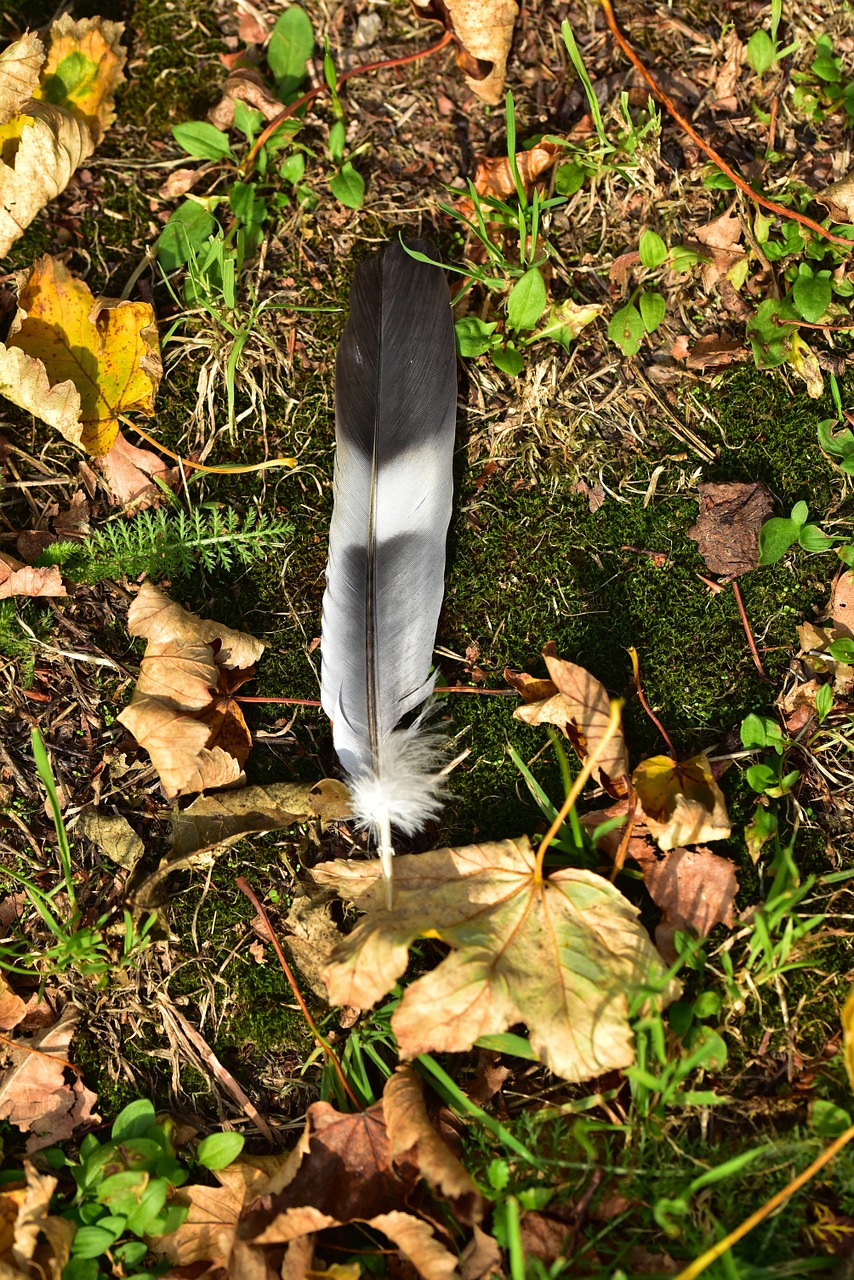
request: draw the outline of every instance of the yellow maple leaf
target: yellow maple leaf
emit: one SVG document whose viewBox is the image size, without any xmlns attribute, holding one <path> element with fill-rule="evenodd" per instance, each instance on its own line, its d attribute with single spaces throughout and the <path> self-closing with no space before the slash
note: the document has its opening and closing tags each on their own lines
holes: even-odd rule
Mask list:
<svg viewBox="0 0 854 1280">
<path fill-rule="evenodd" d="M 149 304 L 94 297 L 85 282 L 73 276 L 61 260 L 45 255 L 27 272 L 18 273 L 18 309 L 5 344 L 0 344 L 0 394 L 60 431 L 69 440 L 97 456 L 108 453 L 117 438 L 120 416 L 136 409 L 150 415 L 162 371 L 154 312 Z"/>
<path fill-rule="evenodd" d="M 632 776 L 632 782 L 647 826 L 661 849 L 667 851 L 674 848 L 729 837 L 731 828 L 724 797 L 712 773 L 704 752 L 686 761 L 678 763 L 668 756 L 655 756 L 640 762 Z"/>
</svg>

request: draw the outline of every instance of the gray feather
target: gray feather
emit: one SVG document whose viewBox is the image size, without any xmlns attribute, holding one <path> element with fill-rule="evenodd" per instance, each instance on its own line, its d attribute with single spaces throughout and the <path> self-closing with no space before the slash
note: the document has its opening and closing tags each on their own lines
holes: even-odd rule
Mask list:
<svg viewBox="0 0 854 1280">
<path fill-rule="evenodd" d="M 333 722 L 333 741 L 354 793 L 357 820 L 377 831 L 390 822 L 412 833 L 438 810 L 436 779 L 431 774 L 431 736 L 420 727 L 397 729 L 402 717 L 423 703 L 432 689 L 431 660 L 444 589 L 445 546 L 452 505 L 452 471 L 456 402 L 456 360 L 448 287 L 442 269 L 412 260 L 395 242 L 383 254 L 360 264 L 350 293 L 350 315 L 339 346 L 336 364 L 336 461 L 322 632 L 322 706 Z M 430 254 L 431 246 L 415 242 L 412 247 Z"/>
</svg>

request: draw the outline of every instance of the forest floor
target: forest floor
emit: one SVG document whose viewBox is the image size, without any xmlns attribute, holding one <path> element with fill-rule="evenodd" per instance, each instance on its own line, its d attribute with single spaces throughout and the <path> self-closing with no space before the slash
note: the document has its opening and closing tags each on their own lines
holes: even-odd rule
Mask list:
<svg viewBox="0 0 854 1280">
<path fill-rule="evenodd" d="M 103 468 L 26 411 L 0 399 L 0 550 L 29 562 L 59 536 L 93 547 L 98 531 L 137 521 L 138 534 L 117 534 L 126 562 L 100 571 L 94 553 L 57 599 L 0 598 L 0 907 L 12 992 L 57 1016 L 70 1002 L 80 1013 L 64 1051 L 96 1098 L 98 1137 L 127 1104 L 147 1098 L 190 1136 L 237 1129 L 254 1155 L 291 1147 L 318 1097 L 349 1110 L 238 879 L 245 876 L 284 935 L 319 863 L 368 851 L 345 823 L 312 821 L 188 853 L 172 873 L 174 811 L 149 756 L 117 718 L 130 701 L 145 646 L 128 633 L 127 608 L 146 579 L 191 612 L 264 641 L 251 696 L 315 701 L 334 453 L 333 362 L 356 262 L 400 233 L 427 236 L 470 288 L 455 310 L 461 347 L 454 511 L 436 657 L 443 688 L 442 720 L 460 754 L 442 819 L 402 853 L 542 836 L 564 795 L 567 763 L 558 737 L 515 717 L 504 670 L 546 677 L 543 646 L 584 667 L 623 705 L 623 730 L 631 764 L 672 751 L 682 762 L 706 753 L 729 816 L 713 847 L 738 882 L 700 921 L 682 904 L 681 997 L 669 1015 L 634 1009 L 640 1071 L 564 1081 L 511 1039 L 435 1057 L 455 1087 L 440 1083 L 441 1120 L 488 1203 L 481 1225 L 497 1239 L 508 1276 L 673 1276 L 805 1170 L 854 1116 L 840 1021 L 854 971 L 852 872 L 854 676 L 843 642 L 854 512 L 845 457 L 854 456 L 854 381 L 848 250 L 754 205 L 651 98 L 593 4 L 525 3 L 506 66 L 519 153 L 535 138 L 561 140 L 539 180 L 539 253 L 551 311 L 513 329 L 506 298 L 520 275 L 518 237 L 486 210 L 495 259 L 458 216 L 481 157 L 507 157 L 507 112 L 479 99 L 447 46 L 427 58 L 354 75 L 341 89 L 342 146 L 330 95 L 318 94 L 296 136 L 253 181 L 265 217 L 244 213 L 233 164 L 181 149 L 171 128 L 207 118 L 244 49 L 270 81 L 262 43 L 282 11 L 274 2 L 83 0 L 71 13 L 123 21 L 128 59 L 112 126 L 97 149 L 9 250 L 0 289 L 4 317 L 15 315 L 16 277 L 44 254 L 60 255 L 97 297 L 141 299 L 155 308 L 165 366 L 152 417 L 130 416 L 174 455 L 218 468 L 292 456 L 297 465 L 229 475 L 177 467 L 168 477 L 181 510 L 235 523 L 262 512 L 275 530 L 250 556 L 159 562 L 156 536 L 133 511 L 178 510 L 156 487 L 131 508 Z M 816 194 L 848 173 L 854 120 L 854 29 L 850 11 L 828 0 L 785 11 L 772 53 L 749 38 L 772 22 L 760 3 L 668 5 L 633 0 L 617 13 L 623 30 L 702 138 L 758 190 L 830 227 Z M 720 1279 L 848 1275 L 854 1253 L 854 1147 L 845 1147 L 807 1186 L 704 1272 Z M 306 2 L 316 45 L 306 84 L 322 85 L 324 41 L 338 72 L 428 49 L 444 31 L 403 4 Z M 249 786 L 312 784 L 338 774 L 328 721 L 318 706 L 244 703 L 253 744 L 244 769 Z M 819 553 L 794 544 L 770 564 L 757 562 L 758 521 L 735 587 L 719 561 L 733 550 L 730 512 L 701 547 L 691 535 L 712 484 L 762 485 L 775 518 L 804 502 L 827 538 Z M 374 1013 L 329 1008 L 315 972 L 292 953 L 314 1019 L 339 1050 L 361 1104 L 375 1103 L 397 1059 L 389 1020 L 401 988 Z M 248 237 L 229 307 L 219 277 L 157 254 L 158 236 L 187 195 L 195 210 Z M 49 894 L 59 916 L 73 916 L 31 740 L 35 728 L 46 743 L 69 845 L 79 919 L 108 968 L 93 974 L 65 938 L 63 955 L 26 885 Z M 316 1265 L 415 1274 L 374 1229 L 319 1237 Z M 629 858 L 614 880 L 651 934 L 662 921 L 642 860 Z M 5 41 L 56 17 L 46 0 L 13 1 L 2 16 Z M 31 1130 L 0 1104 L 4 1169 L 20 1170 Z M 568 20 L 601 111 L 602 135 L 560 29 Z M 424 940 L 412 954 L 403 987 L 437 963 L 443 944 Z M 0 1037 L 1 1056 L 42 1033 L 33 1017 Z M 760 327 L 769 300 L 798 336 L 793 344 Z M 147 1275 L 105 1253 L 85 1275 Z M 612 858 L 587 842 L 581 866 L 612 878 Z M 590 784 L 579 810 L 602 810 L 615 799 Z M 461 1252 L 469 1238 L 463 1213 L 443 1238 Z M 175 1275 L 216 1274 L 185 1253 Z M 629 649 L 636 649 L 643 695 L 669 739 L 643 708 Z M 129 919 L 152 932 L 129 953 Z M 328 919 L 346 933 L 356 917 L 340 906 Z M 74 1161 L 85 1122 L 61 1145 Z M 227 388 L 236 331 L 233 420 Z M 351 168 L 364 180 L 341 200 Z M 591 322 L 567 333 L 581 306 Z M 458 1274 L 490 1275 L 469 1259 Z M 232 127 L 235 154 L 250 144 Z"/>
</svg>

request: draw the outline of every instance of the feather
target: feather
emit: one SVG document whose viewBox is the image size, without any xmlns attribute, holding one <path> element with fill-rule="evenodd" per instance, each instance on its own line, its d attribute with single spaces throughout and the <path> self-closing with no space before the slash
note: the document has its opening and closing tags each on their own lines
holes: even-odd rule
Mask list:
<svg viewBox="0 0 854 1280">
<path fill-rule="evenodd" d="M 425 703 L 432 691 L 431 660 L 444 589 L 445 546 L 452 505 L 456 391 L 456 356 L 448 286 L 441 268 L 412 259 L 398 242 L 358 266 L 350 293 L 350 314 L 339 345 L 336 363 L 336 454 L 333 509 L 323 605 L 321 704 L 333 723 L 333 742 L 349 783 L 355 820 L 376 840 L 386 883 L 391 883 L 391 826 L 410 836 L 440 811 L 442 741 L 429 724 L 429 708 L 404 727 L 400 721 Z M 433 246 L 415 241 L 412 247 L 428 255 Z"/>
</svg>

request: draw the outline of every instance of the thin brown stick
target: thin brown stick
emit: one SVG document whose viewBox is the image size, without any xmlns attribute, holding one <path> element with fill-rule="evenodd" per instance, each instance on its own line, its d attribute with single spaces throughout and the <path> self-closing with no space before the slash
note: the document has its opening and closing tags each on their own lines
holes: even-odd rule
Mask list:
<svg viewBox="0 0 854 1280">
<path fill-rule="evenodd" d="M 783 319 L 777 319 L 772 322 L 782 326 L 791 326 L 801 328 L 801 327 L 815 330 L 830 331 L 849 331 L 854 329 L 854 321 L 846 323 L 832 324 L 826 324 L 818 322 L 809 322 L 799 319 L 795 320 Z"/>
<path fill-rule="evenodd" d="M 242 175 L 246 178 L 253 170 L 257 156 L 261 149 L 284 121 L 294 116 L 298 110 L 307 105 L 321 94 L 328 91 L 325 81 L 289 105 L 268 124 L 256 140 L 247 155 L 242 168 Z M 336 94 L 345 82 L 356 75 L 406 64 L 431 55 L 442 50 L 454 37 L 452 30 L 446 30 L 441 39 L 435 44 L 427 48 L 408 55 L 361 65 L 353 68 L 339 76 L 336 82 Z"/>
<path fill-rule="evenodd" d="M 296 458 L 279 458 L 269 459 L 257 464 L 214 466 L 210 466 L 189 460 L 172 451 L 124 415 L 119 415 L 120 420 L 148 443 L 177 462 L 183 467 L 211 474 L 242 474 L 256 472 L 279 466 L 296 467 L 297 463 Z"/>
<path fill-rule="evenodd" d="M 736 578 L 732 579 L 731 583 L 742 623 L 754 663 L 762 680 L 767 683 L 774 684 L 765 672 L 758 651 Z"/>
<path fill-rule="evenodd" d="M 782 217 L 796 222 L 831 242 L 854 249 L 854 241 L 838 235 L 822 227 L 819 223 L 756 192 L 698 132 L 682 113 L 641 60 L 620 29 L 610 0 L 599 0 L 609 29 L 621 49 L 668 112 L 690 138 L 750 200 Z"/>
<path fill-rule="evenodd" d="M 627 814 L 627 820 L 613 865 L 610 880 L 613 882 L 622 869 L 624 865 L 633 831 L 635 814 L 637 810 L 637 796 L 632 788 L 630 795 L 630 802 Z"/>
<path fill-rule="evenodd" d="M 231 695 L 231 700 L 240 703 L 262 703 L 296 705 L 314 707 L 320 707 L 322 703 L 318 700 L 284 697 L 272 697 Z"/>
<path fill-rule="evenodd" d="M 646 699 L 640 679 L 639 661 L 637 650 L 631 646 L 628 651 L 632 663 L 635 686 L 641 704 L 645 712 L 656 727 L 664 740 L 670 755 L 679 771 L 679 764 L 677 754 L 670 738 L 662 723 L 652 709 Z"/>
<path fill-rule="evenodd" d="M 314 1020 L 299 989 L 294 976 L 260 899 L 242 875 L 236 882 L 237 886 L 251 902 L 266 927 L 278 960 L 306 1021 L 312 1033 L 320 1044 L 337 1074 L 344 1090 L 358 1111 L 362 1111 L 364 1108 L 348 1083 L 339 1060 L 331 1046 L 321 1033 Z"/>
<path fill-rule="evenodd" d="M 10 1038 L 0 1032 L 0 1040 L 14 1050 L 46 1058 L 53 1062 L 60 1064 L 73 1072 L 78 1076 L 82 1075 L 81 1069 L 66 1059 L 58 1055 Z"/>
</svg>

